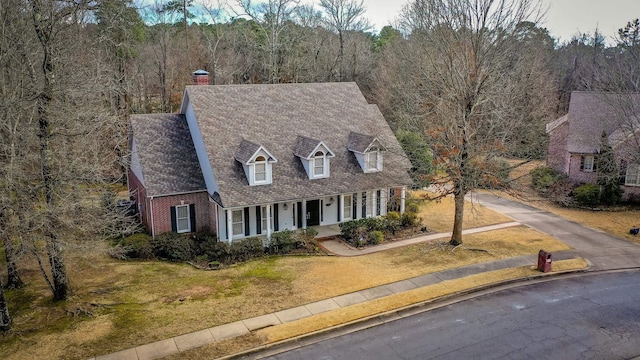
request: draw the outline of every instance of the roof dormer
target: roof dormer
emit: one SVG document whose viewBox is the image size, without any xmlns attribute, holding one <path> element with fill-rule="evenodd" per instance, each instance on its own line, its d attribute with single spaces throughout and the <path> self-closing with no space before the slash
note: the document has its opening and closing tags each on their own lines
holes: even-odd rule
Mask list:
<svg viewBox="0 0 640 360">
<path fill-rule="evenodd" d="M 277 159 L 263 146 L 244 139 L 243 138 L 235 154 L 235 159 L 242 164 L 248 182 L 250 186 L 263 185 L 272 184 L 272 164 L 277 162 Z"/>
<path fill-rule="evenodd" d="M 380 172 L 383 168 L 383 153 L 386 149 L 384 147 L 376 137 L 353 132 L 349 133 L 348 150 L 354 153 L 355 156 L 364 173 Z"/>
<path fill-rule="evenodd" d="M 310 179 L 326 178 L 330 176 L 330 158 L 336 157 L 335 155 L 324 142 L 306 137 L 302 136 L 299 136 L 294 151 L 295 156 L 299 157 L 307 174 Z"/>
</svg>

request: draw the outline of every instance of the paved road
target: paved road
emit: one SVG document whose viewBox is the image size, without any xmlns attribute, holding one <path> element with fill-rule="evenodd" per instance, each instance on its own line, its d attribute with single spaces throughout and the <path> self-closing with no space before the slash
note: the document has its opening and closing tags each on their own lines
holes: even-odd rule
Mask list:
<svg viewBox="0 0 640 360">
<path fill-rule="evenodd" d="M 511 289 L 465 301 L 361 331 L 346 335 L 268 358 L 273 360 L 298 359 L 314 360 L 365 359 L 558 359 L 566 360 L 577 359 L 629 359 L 640 354 L 640 271 L 630 271 L 617 273 L 602 273 L 542 283 Z"/>
<path fill-rule="evenodd" d="M 595 229 L 587 227 L 533 207 L 488 194 L 478 193 L 473 195 L 473 200 L 484 206 L 506 215 L 521 223 L 555 238 L 574 248 L 578 254 L 592 262 L 592 270 L 601 270 L 640 267 L 640 247 L 628 241 Z"/>
</svg>

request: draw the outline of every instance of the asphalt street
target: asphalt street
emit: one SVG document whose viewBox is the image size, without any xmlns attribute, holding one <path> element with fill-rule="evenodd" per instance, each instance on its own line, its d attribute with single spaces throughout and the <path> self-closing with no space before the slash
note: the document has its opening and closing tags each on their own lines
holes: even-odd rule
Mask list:
<svg viewBox="0 0 640 360">
<path fill-rule="evenodd" d="M 273 356 L 267 359 L 320 359 L 327 360 L 350 359 L 506 359 L 629 359 L 640 355 L 640 270 L 614 273 L 597 273 L 514 288 L 482 296 L 360 331 Z"/>
</svg>

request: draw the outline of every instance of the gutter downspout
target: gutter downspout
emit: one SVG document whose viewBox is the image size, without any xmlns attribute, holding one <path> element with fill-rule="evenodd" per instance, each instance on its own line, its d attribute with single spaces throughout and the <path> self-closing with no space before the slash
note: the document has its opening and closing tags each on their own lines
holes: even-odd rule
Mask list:
<svg viewBox="0 0 640 360">
<path fill-rule="evenodd" d="M 155 238 L 155 233 L 154 218 L 153 213 L 154 215 L 153 209 L 153 205 L 152 200 L 153 202 L 153 196 L 149 197 L 150 208 L 151 218 L 151 232 L 152 238 Z"/>
</svg>

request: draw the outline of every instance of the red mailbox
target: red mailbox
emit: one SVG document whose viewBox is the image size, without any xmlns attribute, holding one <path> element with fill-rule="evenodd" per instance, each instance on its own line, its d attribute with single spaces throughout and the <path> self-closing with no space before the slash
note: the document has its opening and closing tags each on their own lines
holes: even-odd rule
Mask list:
<svg viewBox="0 0 640 360">
<path fill-rule="evenodd" d="M 537 269 L 545 273 L 551 271 L 552 265 L 552 254 L 547 252 L 543 250 L 540 250 L 538 256 L 538 260 Z"/>
</svg>

